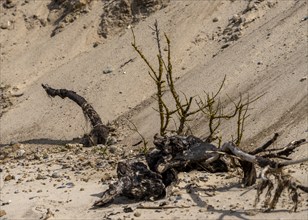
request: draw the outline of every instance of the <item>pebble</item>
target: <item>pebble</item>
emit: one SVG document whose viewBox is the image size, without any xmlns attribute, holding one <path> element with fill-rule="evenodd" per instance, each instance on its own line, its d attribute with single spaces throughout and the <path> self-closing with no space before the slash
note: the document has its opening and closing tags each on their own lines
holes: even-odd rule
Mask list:
<svg viewBox="0 0 308 220">
<path fill-rule="evenodd" d="M 108 145 L 113 145 L 117 143 L 117 139 L 114 137 L 110 137 L 109 139 L 108 137 L 107 144 Z"/>
<path fill-rule="evenodd" d="M 230 46 L 230 44 L 225 44 L 220 48 L 223 49 L 224 49 Z"/>
<path fill-rule="evenodd" d="M 80 188 L 80 191 L 84 191 L 84 188 Z"/>
<path fill-rule="evenodd" d="M 135 212 L 134 215 L 136 217 L 140 217 L 141 215 L 141 213 L 139 212 Z"/>
<path fill-rule="evenodd" d="M 4 216 L 5 214 L 6 216 L 6 212 L 4 210 L 0 210 L 0 217 Z"/>
<path fill-rule="evenodd" d="M 93 45 L 94 48 L 98 46 L 99 44 L 99 42 L 94 42 Z"/>
<path fill-rule="evenodd" d="M 168 201 L 164 201 L 160 203 L 159 206 L 164 206 L 169 205 L 169 202 Z"/>
<path fill-rule="evenodd" d="M 15 179 L 15 176 L 8 174 L 10 175 L 7 175 L 4 179 L 4 181 L 9 181 Z"/>
<path fill-rule="evenodd" d="M 61 177 L 59 173 L 55 172 L 50 176 L 53 178 L 60 178 Z"/>
<path fill-rule="evenodd" d="M 214 22 L 218 22 L 219 19 L 216 17 L 214 17 L 212 21 Z"/>
<path fill-rule="evenodd" d="M 207 205 L 207 210 L 210 211 L 214 210 L 214 206 L 210 205 Z"/>
<path fill-rule="evenodd" d="M 109 152 L 113 154 L 116 153 L 117 149 L 117 147 L 113 145 L 111 146 L 109 146 Z"/>
<path fill-rule="evenodd" d="M 302 82 L 308 79 L 306 78 L 308 77 L 304 77 L 300 79 L 300 82 Z"/>
<path fill-rule="evenodd" d="M 47 178 L 47 177 L 41 174 L 38 174 L 36 178 L 38 180 L 48 179 Z"/>
<path fill-rule="evenodd" d="M 125 213 L 133 212 L 133 209 L 130 207 L 124 207 L 123 210 Z"/>
<path fill-rule="evenodd" d="M 113 69 L 111 67 L 107 67 L 104 71 L 103 69 L 103 74 L 108 74 L 113 72 Z"/>
</svg>

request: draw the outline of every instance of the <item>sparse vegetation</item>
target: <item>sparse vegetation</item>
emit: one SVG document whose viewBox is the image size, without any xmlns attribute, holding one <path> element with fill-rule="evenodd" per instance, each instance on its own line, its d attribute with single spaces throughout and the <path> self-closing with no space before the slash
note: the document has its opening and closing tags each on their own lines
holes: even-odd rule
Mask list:
<svg viewBox="0 0 308 220">
<path fill-rule="evenodd" d="M 149 68 L 148 74 L 153 80 L 156 86 L 156 99 L 158 106 L 158 110 L 155 110 L 159 113 L 160 121 L 160 135 L 164 137 L 169 130 L 179 135 L 183 135 L 186 134 L 189 128 L 188 123 L 195 114 L 202 112 L 208 121 L 209 136 L 206 138 L 206 142 L 210 143 L 215 140 L 219 139 L 219 146 L 222 138 L 217 135 L 217 131 L 221 125 L 221 121 L 236 118 L 236 125 L 237 125 L 235 142 L 238 147 L 243 137 L 245 120 L 248 116 L 249 105 L 257 100 L 262 96 L 260 96 L 252 100 L 249 99 L 243 100 L 242 95 L 239 95 L 239 100 L 235 102 L 230 99 L 234 106 L 230 114 L 224 114 L 224 110 L 225 106 L 221 103 L 219 96 L 225 83 L 226 77 L 224 77 L 220 86 L 216 93 L 211 93 L 205 92 L 205 97 L 197 96 L 193 96 L 189 97 L 183 92 L 181 97 L 175 86 L 172 61 L 171 56 L 171 42 L 166 33 L 164 36 L 167 46 L 167 58 L 164 58 L 161 47 L 162 47 L 160 32 L 157 21 L 156 20 L 152 29 L 155 34 L 156 46 L 158 51 L 157 58 L 158 64 L 156 68 L 154 66 L 145 56 L 142 51 L 137 45 L 133 28 L 132 30 L 133 40 L 132 45 L 134 49 Z M 174 115 L 177 115 L 179 124 L 173 131 L 170 127 L 170 120 L 173 119 Z M 167 103 L 165 100 L 165 96 L 168 91 L 170 92 L 173 98 L 173 104 Z M 192 104 L 196 104 L 195 108 Z"/>
</svg>

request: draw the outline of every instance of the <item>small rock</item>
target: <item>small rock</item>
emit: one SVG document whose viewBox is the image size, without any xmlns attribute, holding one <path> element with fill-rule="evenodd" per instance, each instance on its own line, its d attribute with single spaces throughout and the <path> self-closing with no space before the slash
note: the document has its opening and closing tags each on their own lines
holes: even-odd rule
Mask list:
<svg viewBox="0 0 308 220">
<path fill-rule="evenodd" d="M 230 46 L 230 44 L 225 44 L 220 48 L 223 49 L 224 49 Z"/>
<path fill-rule="evenodd" d="M 308 77 L 304 77 L 300 79 L 300 82 L 302 82 L 308 79 L 306 78 Z"/>
<path fill-rule="evenodd" d="M 24 156 L 25 152 L 25 150 L 21 149 L 17 151 L 16 154 L 16 158 L 22 158 Z"/>
<path fill-rule="evenodd" d="M 16 6 L 16 3 L 13 2 L 13 0 L 6 0 L 6 1 L 3 5 L 3 7 L 8 9 L 12 8 Z"/>
<path fill-rule="evenodd" d="M 139 212 L 135 212 L 134 215 L 136 217 L 140 217 L 141 215 L 141 213 Z"/>
<path fill-rule="evenodd" d="M 110 153 L 115 154 L 117 150 L 117 147 L 113 145 L 108 147 Z"/>
<path fill-rule="evenodd" d="M 73 188 L 75 185 L 73 182 L 68 182 L 68 183 L 66 183 L 66 186 L 67 188 Z M 80 191 L 84 191 L 84 189 L 83 188 L 80 189 Z M 83 189 L 83 190 L 82 189 Z"/>
<path fill-rule="evenodd" d="M 113 72 L 113 71 L 111 67 L 107 67 L 104 71 L 103 69 L 103 74 L 108 74 Z"/>
<path fill-rule="evenodd" d="M 6 30 L 4 29 L 8 29 L 8 24 L 6 23 L 2 24 L 1 24 L 0 28 Z"/>
<path fill-rule="evenodd" d="M 94 48 L 98 46 L 99 44 L 99 42 L 94 42 L 93 46 Z"/>
<path fill-rule="evenodd" d="M 210 205 L 207 205 L 207 210 L 210 211 L 214 210 L 214 206 Z"/>
<path fill-rule="evenodd" d="M 84 191 L 84 188 L 80 188 L 80 191 Z"/>
<path fill-rule="evenodd" d="M 124 207 L 123 210 L 125 213 L 133 212 L 133 209 L 130 207 Z"/>
<path fill-rule="evenodd" d="M 219 19 L 216 17 L 214 17 L 212 21 L 214 22 L 218 22 Z"/>
<path fill-rule="evenodd" d="M 8 174 L 10 175 L 7 175 L 4 179 L 4 181 L 9 181 L 15 179 L 15 176 Z"/>
<path fill-rule="evenodd" d="M 4 210 L 0 210 L 0 217 L 4 216 L 5 214 L 6 216 L 6 212 Z"/>
<path fill-rule="evenodd" d="M 117 143 L 117 139 L 114 137 L 110 137 L 109 139 L 108 137 L 107 144 L 108 145 L 113 145 Z"/>
<path fill-rule="evenodd" d="M 47 178 L 47 177 L 41 174 L 38 174 L 36 178 L 38 180 L 48 179 Z"/>
<path fill-rule="evenodd" d="M 160 203 L 159 206 L 164 206 L 169 205 L 169 202 L 168 201 L 164 201 Z"/>
<path fill-rule="evenodd" d="M 59 173 L 55 172 L 50 176 L 53 178 L 60 178 L 61 177 Z"/>
</svg>

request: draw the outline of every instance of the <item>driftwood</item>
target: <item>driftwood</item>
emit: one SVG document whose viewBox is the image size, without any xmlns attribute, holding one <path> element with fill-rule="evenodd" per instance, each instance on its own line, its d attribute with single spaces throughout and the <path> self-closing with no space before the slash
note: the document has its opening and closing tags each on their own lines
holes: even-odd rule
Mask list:
<svg viewBox="0 0 308 220">
<path fill-rule="evenodd" d="M 48 95 L 49 96 L 53 97 L 58 96 L 62 98 L 62 99 L 67 98 L 68 98 L 73 101 L 81 107 L 84 114 L 89 120 L 91 124 L 92 128 L 91 132 L 90 133 L 85 135 L 83 139 L 84 145 L 89 146 L 93 146 L 99 144 L 104 144 L 107 142 L 107 138 L 109 133 L 109 128 L 103 124 L 101 119 L 97 112 L 94 109 L 84 98 L 73 91 L 64 89 L 54 89 L 50 87 L 46 84 L 42 84 L 42 86 Z"/>
<path fill-rule="evenodd" d="M 169 183 L 172 179 L 177 180 L 175 173 L 183 171 L 198 170 L 205 170 L 213 173 L 216 172 L 228 172 L 227 164 L 217 156 L 213 162 L 206 160 L 218 154 L 214 152 L 218 150 L 214 145 L 204 142 L 200 139 L 192 135 L 187 137 L 186 136 L 178 136 L 166 137 L 160 137 L 156 136 L 154 142 L 156 149 L 148 154 L 146 158 L 149 167 L 152 171 L 160 173 L 164 177 L 163 181 L 168 187 Z"/>
<path fill-rule="evenodd" d="M 283 190 L 287 188 L 294 204 L 293 211 L 296 211 L 298 202 L 298 189 L 308 193 L 308 187 L 301 185 L 290 176 L 283 172 L 283 167 L 290 165 L 308 161 L 308 157 L 300 160 L 276 161 L 268 158 L 267 155 L 278 158 L 282 155 L 289 156 L 297 147 L 308 142 L 301 140 L 292 142 L 285 147 L 280 149 L 274 149 L 275 154 L 271 153 L 266 154 L 267 148 L 277 139 L 278 135 L 276 133 L 273 138 L 265 144 L 255 150 L 248 153 L 240 149 L 232 142 L 227 142 L 220 148 L 205 142 L 198 138 L 193 136 L 178 136 L 164 137 L 154 136 L 154 143 L 156 148 L 146 156 L 147 165 L 141 162 L 134 162 L 128 163 L 119 162 L 117 170 L 118 180 L 115 184 L 111 184 L 108 190 L 104 192 L 101 199 L 95 202 L 94 206 L 102 206 L 110 202 L 117 196 L 122 195 L 132 199 L 139 200 L 158 199 L 166 196 L 166 188 L 172 184 L 178 182 L 177 173 L 183 171 L 198 170 L 202 169 L 211 172 L 227 172 L 228 168 L 226 163 L 222 157 L 231 157 L 237 159 L 241 165 L 244 174 L 242 183 L 246 186 L 254 185 L 256 182 L 256 166 L 261 167 L 261 181 L 257 186 L 257 195 L 255 201 L 255 205 L 259 202 L 261 193 L 267 188 L 264 206 L 267 210 L 274 209 Z M 274 195 L 272 197 L 272 191 L 275 189 Z M 261 156 L 256 154 L 265 154 Z M 274 188 L 275 183 L 278 185 Z M 273 177 L 276 182 L 273 182 Z"/>
<path fill-rule="evenodd" d="M 110 202 L 115 198 L 120 195 L 122 195 L 135 200 L 143 200 L 158 199 L 162 198 L 166 195 L 166 191 L 165 186 L 162 181 L 162 176 L 159 174 L 149 170 L 145 164 L 141 162 L 118 162 L 117 172 L 118 180 L 115 184 L 110 185 L 108 190 L 104 192 L 100 200 L 96 201 L 93 206 L 102 206 Z"/>
</svg>

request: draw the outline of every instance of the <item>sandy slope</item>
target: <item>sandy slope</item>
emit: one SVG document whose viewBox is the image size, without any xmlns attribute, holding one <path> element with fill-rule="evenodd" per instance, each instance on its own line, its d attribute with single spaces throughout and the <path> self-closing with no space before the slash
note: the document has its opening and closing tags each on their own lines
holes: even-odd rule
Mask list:
<svg viewBox="0 0 308 220">
<path fill-rule="evenodd" d="M 132 36 L 129 29 L 125 28 L 119 34 L 111 35 L 106 39 L 98 37 L 97 32 L 104 1 L 94 1 L 89 13 L 81 16 L 57 35 L 49 37 L 54 27 L 50 24 L 43 26 L 36 22 L 24 22 L 24 17 L 30 18 L 34 14 L 43 19 L 47 18 L 49 1 L 30 1 L 23 6 L 18 2 L 15 17 L 11 13 L 16 9 L 1 9 L 1 24 L 14 20 L 13 26 L 0 32 L 1 54 L 1 83 L 11 85 L 22 96 L 10 97 L 13 104 L 0 119 L 1 131 L 1 147 L 13 142 L 23 142 L 26 149 L 39 148 L 44 145 L 54 147 L 85 133 L 89 128 L 80 109 L 68 100 L 49 99 L 39 84 L 46 83 L 57 88 L 73 89 L 85 97 L 94 106 L 105 122 L 114 120 L 124 114 L 129 115 L 144 136 L 150 140 L 158 130 L 158 116 L 152 109 L 157 105 L 150 97 L 156 90 L 147 74 L 147 68 L 130 46 Z M 274 146 L 281 146 L 295 139 L 307 138 L 307 94 L 308 90 L 307 72 L 308 68 L 307 21 L 301 21 L 307 14 L 307 1 L 303 0 L 276 1 L 272 0 L 260 1 L 254 9 L 244 15 L 247 23 L 242 28 L 240 37 L 226 48 L 220 49 L 225 44 L 222 32 L 228 25 L 228 21 L 233 15 L 242 13 L 247 5 L 247 1 L 228 1 L 171 1 L 168 6 L 136 24 L 134 28 L 137 40 L 144 53 L 154 62 L 156 52 L 152 32 L 148 27 L 157 19 L 162 30 L 168 34 L 172 42 L 172 49 L 174 70 L 177 78 L 176 86 L 188 95 L 194 95 L 217 89 L 223 77 L 228 76 L 223 91 L 222 100 L 227 100 L 226 94 L 235 99 L 239 93 L 253 97 L 266 93 L 261 99 L 255 102 L 246 126 L 243 147 L 260 145 L 275 132 L 279 132 L 282 136 Z M 28 197 L 21 199 L 23 190 L 27 190 L 27 196 L 32 197 L 39 188 L 39 183 L 14 184 L 14 180 L 3 183 L 7 170 L 1 174 L 1 201 L 13 200 L 11 204 L 3 208 L 7 213 L 8 218 L 38 218 L 50 207 L 54 213 L 59 205 L 51 201 L 73 200 L 55 212 L 55 218 L 100 218 L 110 211 L 119 213 L 111 218 L 123 217 L 122 204 L 112 205 L 105 210 L 88 210 L 95 198 L 89 195 L 101 192 L 103 188 L 98 184 L 99 174 L 90 178 L 88 183 L 78 182 L 72 192 L 83 187 L 82 197 L 76 192 L 62 195 L 62 191 L 52 186 L 46 178 L 42 197 L 30 201 Z M 190 217 L 203 219 L 205 215 L 209 218 L 280 218 L 307 218 L 307 195 L 302 195 L 303 204 L 299 213 L 293 214 L 286 213 L 287 208 L 279 206 L 278 211 L 269 214 L 259 213 L 254 216 L 243 216 L 244 212 L 253 208 L 242 200 L 235 213 L 229 213 L 229 206 L 239 195 L 243 189 L 233 188 L 230 192 L 218 192 L 217 196 L 206 198 L 208 204 L 221 206 L 218 201 L 227 193 L 230 200 L 225 200 L 226 206 L 217 208 L 213 211 L 206 211 L 193 200 L 188 202 L 192 209 L 173 209 L 169 211 L 139 210 L 142 214 L 140 218 L 144 218 L 148 215 L 154 218 L 166 217 L 171 218 L 181 217 L 185 219 Z M 196 118 L 191 125 L 195 135 L 206 136 L 207 132 L 204 118 Z M 118 145 L 122 147 L 138 141 L 139 136 L 123 127 L 126 138 Z M 230 139 L 234 131 L 234 121 L 225 123 L 221 130 L 225 141 Z M 307 165 L 295 166 L 296 176 L 308 185 Z M 225 180 L 210 174 L 209 184 L 222 184 L 216 187 L 224 187 Z M 15 174 L 26 172 L 13 162 L 9 172 Z M 254 190 L 244 195 L 250 202 L 254 197 Z M 299 158 L 308 153 L 305 149 L 292 156 Z M 37 166 L 45 172 L 48 168 L 40 161 Z M 230 184 L 237 184 L 238 178 L 230 178 Z M 108 67 L 114 71 L 109 74 L 102 74 Z M 131 59 L 135 60 L 121 68 L 121 65 Z M 17 213 L 14 209 L 26 203 Z M 43 206 L 42 211 L 36 211 L 38 205 Z M 30 165 L 30 170 L 36 170 L 35 165 Z M 206 187 L 208 183 L 202 183 L 199 187 Z M 185 198 L 192 195 L 183 192 Z M 28 193 L 29 186 L 35 189 Z M 95 42 L 99 43 L 97 47 L 92 47 Z M 218 18 L 218 22 L 213 22 L 213 18 Z M 17 188 L 19 193 L 13 194 Z M 11 166 L 7 163 L 5 169 Z"/>
</svg>

